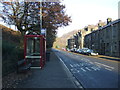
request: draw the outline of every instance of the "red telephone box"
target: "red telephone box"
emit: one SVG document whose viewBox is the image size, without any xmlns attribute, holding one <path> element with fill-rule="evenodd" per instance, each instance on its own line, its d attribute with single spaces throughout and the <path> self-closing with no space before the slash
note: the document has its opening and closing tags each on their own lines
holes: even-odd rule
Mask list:
<svg viewBox="0 0 120 90">
<path fill-rule="evenodd" d="M 43 68 L 44 64 L 45 66 L 46 58 L 46 40 L 44 35 L 25 35 L 24 38 L 24 59 L 30 62 L 31 62 L 32 66 L 34 67 L 38 67 Z"/>
</svg>

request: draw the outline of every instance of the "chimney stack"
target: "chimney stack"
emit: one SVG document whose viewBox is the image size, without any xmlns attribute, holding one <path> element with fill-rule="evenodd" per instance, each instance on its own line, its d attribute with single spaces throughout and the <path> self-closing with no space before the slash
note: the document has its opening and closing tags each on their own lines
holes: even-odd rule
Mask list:
<svg viewBox="0 0 120 90">
<path fill-rule="evenodd" d="M 108 25 L 111 21 L 112 23 L 112 18 L 107 18 L 107 23 Z"/>
<path fill-rule="evenodd" d="M 100 19 L 98 25 L 99 28 L 102 27 L 102 21 Z"/>
</svg>

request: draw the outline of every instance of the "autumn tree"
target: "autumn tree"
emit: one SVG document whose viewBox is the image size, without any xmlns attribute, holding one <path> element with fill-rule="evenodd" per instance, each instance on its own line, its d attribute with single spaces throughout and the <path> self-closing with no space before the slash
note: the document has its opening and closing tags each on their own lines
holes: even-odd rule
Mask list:
<svg viewBox="0 0 120 90">
<path fill-rule="evenodd" d="M 2 7 L 0 12 L 0 16 L 4 21 L 6 23 L 10 25 L 15 25 L 19 31 L 20 31 L 22 35 L 24 35 L 26 31 L 37 32 L 39 33 L 40 31 L 40 12 L 39 14 L 40 6 L 40 2 L 2 2 L 1 5 Z M 63 26 L 67 26 L 71 20 L 69 16 L 65 14 L 65 10 L 64 12 L 65 6 L 60 3 L 61 2 L 43 2 L 42 5 L 42 28 L 47 30 L 47 37 L 46 35 L 47 41 L 47 47 L 52 47 L 53 43 L 54 42 L 56 37 L 57 31 L 58 28 Z"/>
</svg>

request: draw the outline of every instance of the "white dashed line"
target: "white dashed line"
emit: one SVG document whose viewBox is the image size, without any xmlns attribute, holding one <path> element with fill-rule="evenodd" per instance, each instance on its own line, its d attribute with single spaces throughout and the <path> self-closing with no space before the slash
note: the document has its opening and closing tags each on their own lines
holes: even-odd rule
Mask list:
<svg viewBox="0 0 120 90">
<path fill-rule="evenodd" d="M 114 67 L 109 66 L 101 63 L 95 62 L 94 63 L 104 66 L 108 68 L 114 69 Z"/>
<path fill-rule="evenodd" d="M 112 71 L 112 69 L 108 68 L 104 68 L 110 71 Z"/>
<path fill-rule="evenodd" d="M 76 71 L 79 73 L 79 70 Z"/>
<path fill-rule="evenodd" d="M 84 58 L 80 59 L 83 60 L 84 60 Z"/>
<path fill-rule="evenodd" d="M 102 67 L 99 65 L 95 65 L 98 66 L 100 68 Z"/>
<path fill-rule="evenodd" d="M 70 71 L 69 70 L 63 61 L 62 60 L 58 55 L 57 56 L 63 64 L 68 72 L 69 72 L 69 75 L 71 75 L 72 78 L 71 79 L 76 85 L 79 88 L 82 88 L 83 89 L 82 85 L 77 80 L 75 77 L 73 77 L 73 74 L 71 73 L 72 71 L 74 71 L 74 69 L 70 69 Z M 76 73 L 76 72 L 73 72 L 73 73 Z M 77 71 L 77 72 L 79 72 Z M 71 72 L 70 71 L 71 71 Z"/>
<path fill-rule="evenodd" d="M 80 63 L 81 66 L 83 66 L 83 63 Z"/>
<path fill-rule="evenodd" d="M 85 72 L 86 72 L 86 70 L 82 68 L 80 69 Z"/>
<path fill-rule="evenodd" d="M 74 64 L 75 67 L 77 67 L 77 64 Z"/>
<path fill-rule="evenodd" d="M 69 69 L 72 71 L 73 71 L 73 69 Z"/>
<path fill-rule="evenodd" d="M 91 60 L 84 58 L 84 61 L 89 62 Z"/>
<path fill-rule="evenodd" d="M 90 71 L 92 70 L 87 67 L 84 67 L 88 70 Z"/>
<path fill-rule="evenodd" d="M 70 64 L 71 67 L 74 67 L 72 66 L 74 65 Z"/>
<path fill-rule="evenodd" d="M 96 71 L 98 70 L 94 67 L 90 67 L 94 70 Z"/>
<path fill-rule="evenodd" d="M 96 67 L 92 66 L 94 67 L 90 67 L 96 71 L 101 69 L 98 67 Z"/>
<path fill-rule="evenodd" d="M 92 64 L 94 63 L 90 61 L 89 63 Z"/>
<path fill-rule="evenodd" d="M 79 67 L 81 65 L 77 64 L 75 64 Z"/>
</svg>

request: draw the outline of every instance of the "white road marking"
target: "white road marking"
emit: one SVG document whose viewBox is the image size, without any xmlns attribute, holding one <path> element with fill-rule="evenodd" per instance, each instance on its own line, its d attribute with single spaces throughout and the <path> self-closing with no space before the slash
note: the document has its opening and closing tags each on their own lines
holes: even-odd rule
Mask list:
<svg viewBox="0 0 120 90">
<path fill-rule="evenodd" d="M 87 59 L 84 58 L 83 60 L 86 62 L 87 62 Z"/>
<path fill-rule="evenodd" d="M 59 58 L 61 61 L 63 60 L 59 57 Z"/>
<path fill-rule="evenodd" d="M 73 71 L 73 69 L 69 69 L 72 71 Z"/>
<path fill-rule="evenodd" d="M 77 83 L 78 86 L 78 88 L 82 88 L 83 89 L 82 85 L 79 82 L 77 82 L 77 80 L 75 79 L 75 77 L 72 77 L 73 80 L 74 80 L 75 83 Z M 63 61 L 62 60 L 58 55 L 57 56 L 64 65 L 69 72 L 69 70 Z M 68 73 L 71 73 L 74 69 L 70 69 L 72 71 Z M 72 75 L 72 74 L 71 74 Z M 73 78 L 74 78 L 74 79 Z"/>
<path fill-rule="evenodd" d="M 94 70 L 96 71 L 98 70 L 94 67 L 90 67 Z"/>
<path fill-rule="evenodd" d="M 71 69 L 70 69 L 72 73 L 79 73 L 79 70 L 75 69 L 77 68 L 73 68 Z"/>
<path fill-rule="evenodd" d="M 74 64 L 74 67 L 79 67 L 81 65 L 77 64 Z"/>
<path fill-rule="evenodd" d="M 88 70 L 90 71 L 92 70 L 87 67 L 84 67 Z"/>
<path fill-rule="evenodd" d="M 88 62 L 91 60 L 84 58 L 85 61 Z"/>
<path fill-rule="evenodd" d="M 75 64 L 79 67 L 81 65 L 77 64 Z"/>
<path fill-rule="evenodd" d="M 76 55 L 75 57 L 78 58 L 80 57 Z"/>
<path fill-rule="evenodd" d="M 80 59 L 83 60 L 84 60 L 84 58 Z"/>
<path fill-rule="evenodd" d="M 90 61 L 89 63 L 92 64 L 94 63 Z"/>
<path fill-rule="evenodd" d="M 94 67 L 90 67 L 96 71 L 101 69 L 100 68 L 93 66 Z"/>
<path fill-rule="evenodd" d="M 98 67 L 96 67 L 96 70 L 100 70 L 100 68 Z"/>
<path fill-rule="evenodd" d="M 98 66 L 100 68 L 102 67 L 99 65 L 95 65 Z"/>
<path fill-rule="evenodd" d="M 77 64 L 74 64 L 75 67 L 77 67 Z"/>
<path fill-rule="evenodd" d="M 79 73 L 79 70 L 76 71 Z"/>
<path fill-rule="evenodd" d="M 104 66 L 108 68 L 114 69 L 114 67 L 109 66 L 101 63 L 95 62 L 94 63 Z"/>
<path fill-rule="evenodd" d="M 74 65 L 70 64 L 71 67 L 74 67 L 72 66 Z"/>
<path fill-rule="evenodd" d="M 83 63 L 80 63 L 80 66 L 83 66 Z"/>
<path fill-rule="evenodd" d="M 110 71 L 112 71 L 112 69 L 108 68 L 104 68 Z"/>
<path fill-rule="evenodd" d="M 86 72 L 86 70 L 82 68 L 80 69 L 85 72 Z"/>
<path fill-rule="evenodd" d="M 83 89 L 83 88 L 77 80 L 75 82 L 78 87 Z"/>
</svg>

